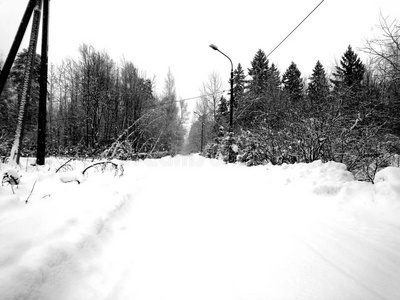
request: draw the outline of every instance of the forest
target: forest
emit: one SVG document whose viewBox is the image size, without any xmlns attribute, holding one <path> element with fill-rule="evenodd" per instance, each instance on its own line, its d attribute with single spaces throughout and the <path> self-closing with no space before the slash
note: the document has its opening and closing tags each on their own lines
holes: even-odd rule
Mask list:
<svg viewBox="0 0 400 300">
<path fill-rule="evenodd" d="M 186 125 L 189 121 L 187 102 L 178 99 L 175 88 L 175 79 L 170 71 L 166 76 L 161 96 L 155 93 L 153 80 L 136 68 L 133 62 L 122 60 L 120 64 L 112 60 L 106 51 L 98 51 L 93 46 L 84 44 L 79 47 L 77 59 L 67 58 L 57 65 L 50 65 L 48 77 L 46 156 L 91 157 L 134 159 L 199 152 L 208 157 L 223 159 L 227 162 L 241 162 L 248 165 L 311 162 L 316 160 L 341 162 L 360 179 L 372 181 L 377 171 L 390 164 L 399 164 L 400 142 L 400 25 L 381 16 L 379 28 L 381 37 L 366 40 L 363 49 L 354 50 L 350 44 L 333 70 L 328 70 L 317 60 L 310 78 L 304 78 L 294 61 L 283 73 L 270 61 L 263 50 L 259 48 L 251 62 L 251 66 L 246 72 L 239 63 L 234 71 L 233 86 L 233 108 L 230 107 L 230 94 L 223 96 L 222 83 L 218 74 L 212 73 L 200 89 L 202 95 L 196 105 L 195 114 L 189 129 Z M 14 137 L 21 97 L 27 50 L 23 50 L 18 55 L 0 99 L 0 156 L 7 161 Z M 36 55 L 24 125 L 21 156 L 34 156 L 36 149 L 38 113 L 40 56 Z M 361 61 L 358 51 L 368 53 L 368 62 Z M 229 126 L 230 109 L 233 109 L 233 127 Z"/>
<path fill-rule="evenodd" d="M 240 63 L 234 71 L 233 106 L 234 116 L 232 129 L 228 130 L 230 105 L 228 99 L 218 96 L 220 82 L 216 74 L 211 74 L 208 82 L 203 86 L 204 96 L 197 106 L 197 119 L 192 125 L 188 139 L 189 152 L 195 152 L 202 148 L 201 140 L 205 146 L 203 152 L 207 157 L 215 157 L 230 162 L 240 161 L 248 166 L 269 163 L 276 164 L 302 162 L 311 162 L 316 160 L 342 162 L 359 179 L 373 182 L 376 172 L 389 165 L 399 166 L 400 140 L 400 25 L 381 16 L 379 28 L 382 36 L 365 41 L 365 46 L 359 50 L 368 55 L 369 59 L 367 63 L 362 62 L 356 51 L 349 45 L 330 74 L 318 60 L 310 77 L 305 79 L 293 61 L 283 74 L 268 59 L 264 51 L 260 49 L 256 53 L 246 74 Z"/>
<path fill-rule="evenodd" d="M 46 141 L 47 155 L 90 157 L 106 155 L 123 159 L 134 159 L 139 153 L 158 154 L 162 153 L 174 155 L 179 152 L 185 133 L 184 125 L 187 117 L 187 104 L 177 100 L 174 79 L 170 71 L 166 76 L 164 89 L 161 96 L 155 94 L 152 80 L 142 75 L 132 62 L 124 61 L 119 65 L 112 60 L 107 53 L 98 51 L 92 46 L 84 44 L 79 47 L 79 56 L 78 60 L 66 59 L 59 66 L 51 65 L 49 69 L 47 107 L 47 137 Z M 10 78 L 1 97 L 0 103 L 1 137 L 0 151 L 2 156 L 7 156 L 14 136 L 21 94 L 22 83 L 27 55 L 27 49 L 18 54 L 10 74 Z M 36 55 L 29 103 L 26 113 L 22 155 L 35 155 L 36 145 L 39 90 L 39 78 L 40 56 Z"/>
</svg>

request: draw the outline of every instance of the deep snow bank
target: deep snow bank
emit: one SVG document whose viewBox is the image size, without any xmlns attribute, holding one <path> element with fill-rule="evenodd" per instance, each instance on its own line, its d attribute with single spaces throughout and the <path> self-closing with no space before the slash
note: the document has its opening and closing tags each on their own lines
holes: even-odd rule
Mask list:
<svg viewBox="0 0 400 300">
<path fill-rule="evenodd" d="M 376 174 L 375 181 L 375 192 L 379 195 L 385 196 L 399 203 L 400 203 L 400 168 L 392 167 L 387 167 L 381 171 Z"/>
<path fill-rule="evenodd" d="M 306 190 L 312 191 L 317 194 L 337 194 L 346 182 L 354 181 L 353 175 L 347 171 L 346 166 L 343 164 L 331 162 L 323 163 L 320 161 L 316 161 L 308 164 L 304 163 L 285 165 L 279 166 L 267 165 L 268 174 L 267 176 L 280 180 L 284 180 L 285 184 L 291 185 L 300 186 Z"/>
</svg>

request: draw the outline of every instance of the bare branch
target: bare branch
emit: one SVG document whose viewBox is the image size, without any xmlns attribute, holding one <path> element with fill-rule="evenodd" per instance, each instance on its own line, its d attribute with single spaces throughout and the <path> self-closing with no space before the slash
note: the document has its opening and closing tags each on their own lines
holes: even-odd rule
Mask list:
<svg viewBox="0 0 400 300">
<path fill-rule="evenodd" d="M 56 173 L 58 173 L 60 170 L 61 169 L 66 166 L 69 162 L 73 160 L 73 158 L 72 158 L 68 160 L 58 168 L 55 172 Z"/>
<path fill-rule="evenodd" d="M 95 163 L 89 166 L 82 171 L 83 176 L 84 175 L 86 171 L 95 166 L 100 165 L 112 164 L 117 170 L 118 166 L 118 165 L 110 161 L 105 161 L 107 162 L 101 162 Z"/>
</svg>

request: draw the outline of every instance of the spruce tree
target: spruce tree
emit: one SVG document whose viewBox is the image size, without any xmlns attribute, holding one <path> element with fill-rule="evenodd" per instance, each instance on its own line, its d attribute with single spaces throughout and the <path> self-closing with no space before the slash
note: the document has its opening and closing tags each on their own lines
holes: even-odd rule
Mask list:
<svg viewBox="0 0 400 300">
<path fill-rule="evenodd" d="M 218 106 L 216 117 L 218 128 L 221 126 L 227 127 L 227 126 L 229 122 L 229 105 L 227 100 L 226 100 L 224 96 L 221 96 Z"/>
<path fill-rule="evenodd" d="M 278 69 L 275 65 L 273 62 L 269 70 L 269 85 L 271 85 L 271 87 L 275 89 L 279 89 L 281 84 L 280 73 Z"/>
<path fill-rule="evenodd" d="M 334 87 L 339 89 L 343 87 L 348 89 L 355 90 L 360 89 L 362 80 L 363 80 L 365 71 L 365 67 L 356 53 L 353 51 L 351 46 L 349 44 L 348 48 L 342 57 L 340 62 L 340 66 L 336 66 L 336 72 L 332 73 L 335 78 L 332 82 L 336 86 Z"/>
<path fill-rule="evenodd" d="M 282 79 L 284 92 L 286 93 L 290 101 L 295 102 L 296 102 L 300 101 L 303 97 L 303 82 L 301 77 L 301 73 L 294 62 L 292 62 L 286 71 L 283 75 Z"/>
<path fill-rule="evenodd" d="M 329 94 L 329 84 L 324 67 L 318 60 L 311 74 L 309 85 L 308 83 L 307 93 L 313 108 L 317 108 L 326 103 L 327 98 Z"/>
<path fill-rule="evenodd" d="M 340 102 L 345 109 L 350 111 L 354 110 L 359 103 L 361 99 L 362 83 L 364 76 L 365 71 L 365 67 L 356 53 L 353 51 L 351 46 L 349 44 L 348 48 L 342 57 L 340 62 L 340 66 L 336 66 L 336 70 L 333 74 L 334 78 L 332 82 L 334 85 L 334 90 L 336 93 Z"/>
<path fill-rule="evenodd" d="M 252 79 L 249 84 L 250 92 L 256 95 L 264 94 L 267 90 L 268 83 L 269 67 L 269 62 L 263 50 L 259 49 L 256 54 L 254 58 L 251 62 L 251 68 L 247 70 Z"/>
<path fill-rule="evenodd" d="M 273 97 L 274 101 L 277 98 L 281 88 L 281 78 L 280 73 L 278 69 L 275 65 L 276 64 L 272 63 L 270 69 L 269 67 L 268 82 L 268 92 L 271 97 Z"/>
<path fill-rule="evenodd" d="M 234 106 L 237 107 L 240 100 L 243 96 L 245 91 L 245 76 L 244 71 L 240 63 L 239 63 L 237 67 L 234 71 L 233 78 L 233 84 L 234 102 Z"/>
</svg>

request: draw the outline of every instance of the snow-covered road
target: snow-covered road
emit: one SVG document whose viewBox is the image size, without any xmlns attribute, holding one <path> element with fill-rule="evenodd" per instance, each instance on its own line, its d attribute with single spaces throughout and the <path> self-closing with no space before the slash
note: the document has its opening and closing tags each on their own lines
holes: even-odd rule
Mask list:
<svg viewBox="0 0 400 300">
<path fill-rule="evenodd" d="M 268 166 L 248 168 L 240 165 L 226 165 L 219 161 L 205 159 L 197 156 L 185 157 L 179 157 L 124 164 L 125 172 L 122 178 L 114 178 L 112 172 L 103 173 L 92 171 L 83 184 L 61 183 L 60 176 L 47 172 L 28 172 L 21 177 L 26 180 L 14 197 L 6 187 L 0 188 L 0 299 L 112 299 L 165 300 L 196 299 L 400 299 L 400 189 L 395 180 L 399 170 L 390 170 L 383 174 L 381 182 L 374 185 L 354 181 L 342 165 L 333 163 L 323 164 L 319 162 L 289 166 Z M 25 199 L 36 179 L 37 185 L 28 205 L 18 200 Z"/>
</svg>

